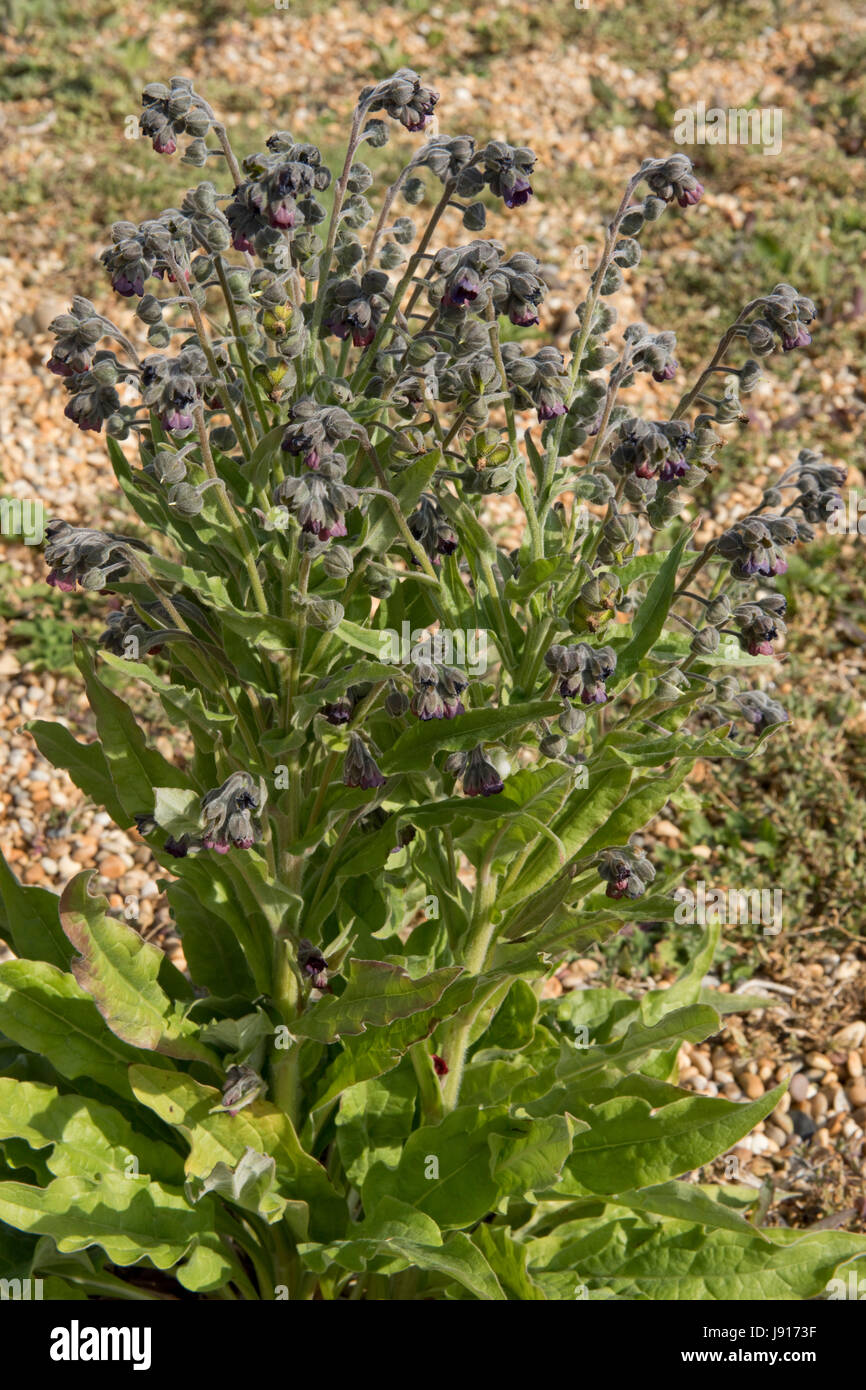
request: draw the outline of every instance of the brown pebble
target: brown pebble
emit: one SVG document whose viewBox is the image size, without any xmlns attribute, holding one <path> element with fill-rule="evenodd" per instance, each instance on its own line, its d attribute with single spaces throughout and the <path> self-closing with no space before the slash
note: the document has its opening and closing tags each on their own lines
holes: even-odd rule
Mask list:
<svg viewBox="0 0 866 1390">
<path fill-rule="evenodd" d="M 129 869 L 124 859 L 119 855 L 108 855 L 99 863 L 98 870 L 100 875 L 108 879 L 116 880 L 124 876 Z"/>
<path fill-rule="evenodd" d="M 791 1079 L 789 1090 L 792 1099 L 796 1101 L 802 1101 L 806 1099 L 809 1088 L 809 1083 L 808 1079 L 803 1072 L 797 1072 Z"/>
<path fill-rule="evenodd" d="M 863 1062 L 858 1051 L 853 1050 L 847 1055 L 846 1064 L 849 1076 L 853 1079 L 862 1077 L 864 1072 Z"/>
<path fill-rule="evenodd" d="M 756 1099 L 762 1096 L 765 1090 L 764 1085 L 760 1078 L 756 1074 L 744 1073 L 742 1077 L 742 1087 L 746 1095 L 750 1099 Z"/>
<path fill-rule="evenodd" d="M 810 1067 L 825 1072 L 832 1070 L 832 1062 L 825 1054 L 815 1051 L 806 1054 L 806 1061 Z"/>
<path fill-rule="evenodd" d="M 857 1108 L 866 1105 L 866 1078 L 861 1076 L 848 1083 L 846 1090 L 848 1099 L 852 1107 Z"/>
</svg>

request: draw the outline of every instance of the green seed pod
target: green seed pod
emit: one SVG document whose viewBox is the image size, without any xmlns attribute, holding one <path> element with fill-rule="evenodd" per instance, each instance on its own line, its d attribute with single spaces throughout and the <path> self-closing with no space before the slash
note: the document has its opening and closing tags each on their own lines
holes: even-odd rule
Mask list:
<svg viewBox="0 0 866 1390">
<path fill-rule="evenodd" d="M 539 748 L 542 754 L 549 759 L 555 759 L 560 757 L 567 749 L 567 739 L 552 734 L 548 734 L 540 741 Z"/>
<path fill-rule="evenodd" d="M 701 629 L 693 636 L 690 649 L 694 655 L 712 655 L 719 649 L 720 637 L 718 630 L 714 627 L 709 626 Z"/>
<path fill-rule="evenodd" d="M 557 721 L 559 727 L 564 734 L 571 736 L 579 732 L 586 726 L 586 712 L 582 709 L 569 705 L 564 708 Z"/>
<path fill-rule="evenodd" d="M 351 554 L 345 547 L 338 545 L 331 545 L 326 551 L 323 557 L 323 567 L 328 577 L 336 579 L 346 579 L 353 573 L 353 562 Z"/>
<path fill-rule="evenodd" d="M 409 698 L 402 691 L 394 686 L 388 693 L 385 698 L 384 705 L 385 710 L 391 717 L 396 718 L 403 716 L 408 712 L 410 704 Z"/>
<path fill-rule="evenodd" d="M 329 631 L 337 627 L 343 619 L 345 609 L 337 601 L 312 598 L 307 606 L 307 617 L 310 624 L 318 629 Z"/>
<path fill-rule="evenodd" d="M 140 301 L 136 309 L 136 315 L 144 324 L 153 325 L 161 322 L 163 313 L 161 302 L 154 295 L 146 294 Z"/>
</svg>

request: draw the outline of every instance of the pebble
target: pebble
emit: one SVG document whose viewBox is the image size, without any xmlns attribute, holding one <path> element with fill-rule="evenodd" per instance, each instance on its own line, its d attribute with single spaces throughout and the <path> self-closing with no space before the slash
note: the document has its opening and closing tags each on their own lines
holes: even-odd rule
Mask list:
<svg viewBox="0 0 866 1390">
<path fill-rule="evenodd" d="M 843 1088 L 840 1086 L 834 1090 L 831 1101 L 831 1108 L 835 1113 L 851 1111 L 851 1104 Z"/>
<path fill-rule="evenodd" d="M 806 1061 L 811 1068 L 823 1073 L 831 1070 L 833 1065 L 832 1061 L 822 1053 L 818 1052 L 811 1052 L 806 1054 Z"/>
<path fill-rule="evenodd" d="M 864 1072 L 864 1068 L 862 1059 L 857 1051 L 853 1050 L 847 1054 L 846 1065 L 849 1075 L 853 1080 L 862 1077 Z"/>
<path fill-rule="evenodd" d="M 125 858 L 118 854 L 105 856 L 99 863 L 99 871 L 100 875 L 108 879 L 118 879 L 124 876 L 128 870 L 129 866 Z"/>
<path fill-rule="evenodd" d="M 861 1076 L 848 1083 L 847 1089 L 847 1097 L 852 1107 L 857 1108 L 866 1105 L 866 1078 Z"/>
<path fill-rule="evenodd" d="M 746 1095 L 750 1099 L 756 1099 L 762 1096 L 765 1090 L 764 1085 L 759 1076 L 754 1074 L 744 1073 L 742 1080 L 742 1088 Z"/>
<path fill-rule="evenodd" d="M 809 1089 L 809 1083 L 808 1079 L 803 1072 L 797 1072 L 793 1077 L 790 1084 L 789 1091 L 791 1098 L 796 1101 L 804 1101 L 807 1097 Z"/>
<path fill-rule="evenodd" d="M 784 1146 L 788 1138 L 788 1133 L 783 1129 L 773 1124 L 768 1124 L 765 1130 L 766 1136 L 780 1149 Z"/>
<path fill-rule="evenodd" d="M 866 1020 L 856 1020 L 838 1031 L 831 1040 L 834 1045 L 840 1048 L 859 1048 L 866 1040 Z"/>
</svg>

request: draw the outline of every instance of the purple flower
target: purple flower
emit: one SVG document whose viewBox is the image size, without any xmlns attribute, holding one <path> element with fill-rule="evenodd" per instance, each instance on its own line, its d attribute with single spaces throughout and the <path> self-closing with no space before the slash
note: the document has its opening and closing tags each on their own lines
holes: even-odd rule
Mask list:
<svg viewBox="0 0 866 1390">
<path fill-rule="evenodd" d="M 155 136 L 152 141 L 152 146 L 155 152 L 166 155 L 170 155 L 176 152 L 177 146 L 176 142 L 171 133 L 169 127 L 169 134 L 162 133 Z"/>
<path fill-rule="evenodd" d="M 174 433 L 187 433 L 193 428 L 193 416 L 177 409 L 173 409 L 161 416 L 161 422 L 164 428 Z"/>
<path fill-rule="evenodd" d="M 76 584 L 75 578 L 69 578 L 60 571 L 56 569 L 52 569 L 47 576 L 46 582 L 52 587 L 56 587 L 63 592 L 70 592 L 74 591 Z"/>
<path fill-rule="evenodd" d="M 343 770 L 343 781 L 346 786 L 367 789 L 373 789 L 383 786 L 386 780 L 358 734 L 352 732 Z"/>
<path fill-rule="evenodd" d="M 662 369 L 652 373 L 653 379 L 658 382 L 670 381 L 675 376 L 678 366 L 676 359 L 670 358 Z"/>
<path fill-rule="evenodd" d="M 662 482 L 669 482 L 674 481 L 686 475 L 689 470 L 689 466 L 684 457 L 670 457 L 666 459 L 661 469 L 659 476 Z M 638 471 L 638 476 L 645 476 Z"/>
<path fill-rule="evenodd" d="M 548 420 L 566 414 L 566 405 L 560 400 L 553 401 L 543 401 L 537 407 L 537 412 L 539 420 Z"/>
<path fill-rule="evenodd" d="M 529 180 L 515 174 L 512 180 L 503 177 L 503 199 L 507 208 L 512 208 L 524 206 L 532 195 L 533 191 Z"/>
<path fill-rule="evenodd" d="M 123 297 L 143 296 L 144 290 L 144 281 L 141 275 L 136 275 L 134 279 L 130 279 L 121 271 L 112 280 L 112 287 L 114 291 Z"/>
<path fill-rule="evenodd" d="M 785 334 L 782 338 L 782 348 L 784 352 L 789 352 L 798 348 L 810 345 L 812 341 L 812 337 L 802 325 L 798 325 L 797 330 L 795 334 Z"/>
<path fill-rule="evenodd" d="M 688 187 L 682 186 L 677 194 L 677 201 L 680 206 L 684 208 L 697 204 L 700 200 L 704 192 L 704 186 L 695 180 L 691 180 L 692 186 Z"/>
<path fill-rule="evenodd" d="M 483 754 L 482 748 L 478 744 L 469 755 L 463 775 L 463 790 L 465 795 L 471 797 L 479 795 L 486 797 L 504 792 L 504 784 L 496 769 Z"/>
</svg>

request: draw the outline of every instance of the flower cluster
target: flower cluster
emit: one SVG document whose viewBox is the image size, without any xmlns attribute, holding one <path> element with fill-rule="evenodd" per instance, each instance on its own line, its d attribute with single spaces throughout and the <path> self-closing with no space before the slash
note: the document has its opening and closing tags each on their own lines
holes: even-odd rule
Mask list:
<svg viewBox="0 0 866 1390">
<path fill-rule="evenodd" d="M 109 578 L 122 579 L 129 571 L 131 563 L 130 550 L 148 553 L 151 547 L 135 538 L 75 526 L 63 520 L 56 519 L 49 522 L 46 528 L 44 557 L 49 567 L 48 584 L 68 593 L 79 585 L 86 590 L 104 592 Z"/>
<path fill-rule="evenodd" d="M 578 698 L 583 705 L 603 704 L 607 701 L 606 683 L 616 671 L 617 657 L 612 647 L 607 646 L 596 649 L 582 642 L 572 646 L 553 645 L 545 654 L 545 664 L 558 680 L 558 690 L 563 699 L 575 702 Z"/>
<path fill-rule="evenodd" d="M 262 826 L 252 813 L 260 809 L 263 801 L 262 791 L 250 773 L 243 771 L 231 774 L 221 786 L 206 793 L 201 800 L 202 847 L 220 854 L 228 853 L 231 848 L 250 849 L 262 836 Z"/>
</svg>

